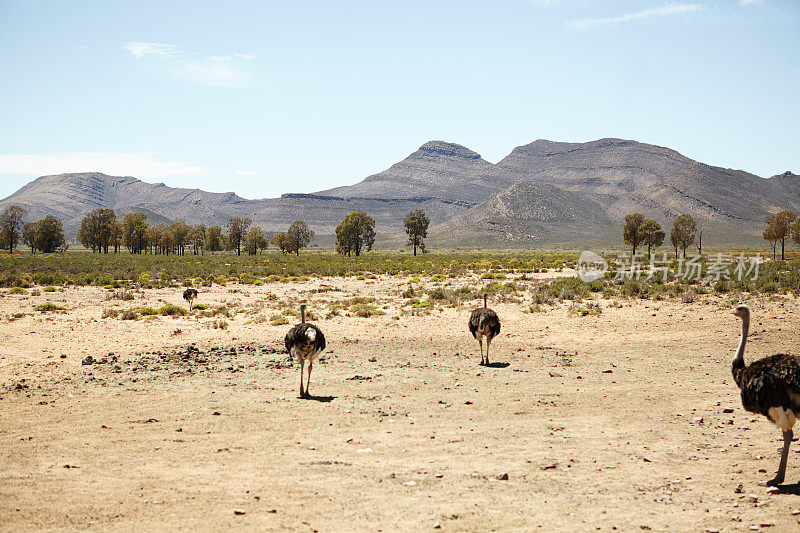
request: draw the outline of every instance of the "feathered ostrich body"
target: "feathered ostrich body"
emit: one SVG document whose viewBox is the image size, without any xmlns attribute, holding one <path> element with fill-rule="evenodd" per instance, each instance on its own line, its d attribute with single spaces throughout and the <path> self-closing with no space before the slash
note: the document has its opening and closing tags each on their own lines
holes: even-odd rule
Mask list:
<svg viewBox="0 0 800 533">
<path fill-rule="evenodd" d="M 191 312 L 193 302 L 198 296 L 199 294 L 197 290 L 193 288 L 189 288 L 184 291 L 183 296 L 184 300 L 186 300 L 189 304 L 189 309 Z"/>
<path fill-rule="evenodd" d="M 468 324 L 469 330 L 473 337 L 479 341 L 481 352 L 481 365 L 489 365 L 489 347 L 492 339 L 498 335 L 500 331 L 500 322 L 497 313 L 487 307 L 487 294 L 483 294 L 483 308 L 476 309 L 472 311 Z M 483 337 L 486 337 L 487 344 L 485 358 L 483 348 Z"/>
<path fill-rule="evenodd" d="M 289 330 L 285 337 L 285 347 L 295 361 L 299 361 L 300 365 L 300 398 L 309 398 L 308 389 L 313 362 L 325 348 L 326 344 L 324 335 L 318 327 L 312 324 L 305 322 L 305 314 L 306 304 L 301 304 L 301 323 L 296 325 Z M 306 360 L 308 363 L 308 376 L 304 390 L 303 386 L 303 371 Z"/>
<path fill-rule="evenodd" d="M 750 321 L 750 309 L 745 305 L 738 305 L 733 314 L 742 319 L 742 333 L 739 347 L 732 364 L 732 372 L 735 382 L 741 390 L 742 403 L 745 410 L 765 416 L 782 430 L 784 443 L 780 464 L 775 478 L 769 481 L 766 485 L 778 485 L 784 481 L 789 449 L 793 435 L 792 429 L 800 410 L 800 357 L 787 354 L 776 354 L 754 362 L 746 366 L 744 362 L 744 353 Z"/>
</svg>

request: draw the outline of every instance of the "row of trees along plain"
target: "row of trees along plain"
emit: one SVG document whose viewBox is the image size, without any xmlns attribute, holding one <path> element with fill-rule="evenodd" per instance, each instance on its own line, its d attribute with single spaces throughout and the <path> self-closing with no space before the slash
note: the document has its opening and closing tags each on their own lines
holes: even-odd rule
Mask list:
<svg viewBox="0 0 800 533">
<path fill-rule="evenodd" d="M 224 226 L 188 225 L 184 219 L 177 219 L 169 224 L 148 224 L 146 213 L 134 212 L 126 214 L 120 222 L 112 209 L 99 208 L 84 216 L 76 238 L 83 246 L 95 253 L 117 253 L 125 246 L 131 253 L 172 254 L 185 255 L 187 247 L 194 255 L 225 250 L 236 250 L 238 256 L 243 251 L 251 255 L 263 252 L 271 244 L 284 253 L 297 253 L 309 245 L 315 235 L 303 220 L 294 221 L 285 232 L 280 232 L 269 238 L 261 227 L 252 225 L 252 219 L 234 217 Z M 49 253 L 67 249 L 62 223 L 52 215 L 38 221 L 22 223 L 28 212 L 15 204 L 6 209 L 0 216 L 0 246 L 12 253 L 20 240 L 34 251 Z M 363 211 L 349 213 L 336 228 L 336 249 L 338 253 L 349 256 L 371 250 L 375 239 L 375 221 Z M 425 252 L 424 240 L 427 236 L 429 220 L 422 209 L 408 212 L 404 219 L 408 242 L 416 256 L 418 250 Z"/>
<path fill-rule="evenodd" d="M 644 218 L 642 214 L 634 213 L 626 216 L 623 232 L 624 243 L 632 246 L 632 252 L 635 256 L 637 247 L 647 246 L 649 258 L 652 249 L 662 245 L 666 235 L 656 221 Z M 774 260 L 776 256 L 777 243 L 781 245 L 781 260 L 785 260 L 785 245 L 787 238 L 791 238 L 795 243 L 800 244 L 800 216 L 788 210 L 783 210 L 778 213 L 769 216 L 766 220 L 766 227 L 761 236 L 771 244 Z M 687 248 L 697 241 L 698 253 L 702 253 L 702 228 L 698 229 L 696 222 L 689 214 L 681 214 L 676 219 L 670 233 L 670 241 L 675 250 L 676 258 L 680 247 L 685 257 Z"/>
<path fill-rule="evenodd" d="M 252 255 L 262 252 L 271 244 L 281 252 L 297 254 L 311 243 L 314 233 L 303 220 L 297 220 L 284 232 L 280 232 L 269 238 L 262 228 L 252 225 L 252 219 L 234 217 L 224 226 L 189 225 L 181 218 L 169 224 L 148 224 L 146 214 L 139 212 L 127 213 L 120 222 L 114 210 L 100 207 L 84 217 L 77 235 L 78 241 L 93 252 L 118 253 L 123 246 L 132 253 L 173 254 L 184 255 L 188 247 L 193 254 L 234 249 L 240 255 L 242 251 Z M 61 221 L 51 215 L 40 220 L 22 223 L 28 212 L 14 204 L 0 214 L 0 248 L 13 252 L 20 240 L 34 252 L 50 253 L 67 249 L 66 241 Z M 336 228 L 336 252 L 348 256 L 371 250 L 375 240 L 375 220 L 363 211 L 349 213 Z M 632 247 L 633 256 L 638 248 L 646 246 L 649 257 L 652 250 L 661 246 L 666 236 L 659 223 L 638 213 L 626 215 L 623 231 L 623 242 Z M 788 237 L 800 245 L 800 217 L 791 211 L 784 210 L 767 217 L 763 238 L 770 243 L 775 259 L 778 242 L 781 248 L 781 260 L 785 260 L 785 244 Z M 687 248 L 696 243 L 698 253 L 702 253 L 702 231 L 690 214 L 680 214 L 674 222 L 669 236 L 677 258 L 680 249 L 686 255 Z M 426 252 L 425 243 L 429 220 L 422 209 L 409 212 L 404 218 L 404 227 L 408 237 L 407 246 L 412 247 L 414 255 L 419 251 Z"/>
</svg>

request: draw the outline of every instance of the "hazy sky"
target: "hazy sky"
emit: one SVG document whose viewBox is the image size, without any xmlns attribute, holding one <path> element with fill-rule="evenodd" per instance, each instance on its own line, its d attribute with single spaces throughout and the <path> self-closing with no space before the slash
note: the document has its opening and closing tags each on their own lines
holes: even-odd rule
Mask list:
<svg viewBox="0 0 800 533">
<path fill-rule="evenodd" d="M 309 192 L 356 182 L 402 159 L 429 139 L 461 143 L 495 163 L 515 147 L 542 138 L 565 142 L 618 136 L 671 147 L 690 157 L 715 165 L 743 169 L 765 177 L 787 170 L 800 171 L 800 3 L 795 0 L 712 0 L 662 1 L 570 0 L 380 1 L 76 1 L 0 0 L 0 199 L 37 176 L 61 172 L 96 171 L 221 192 L 234 191 L 247 198 L 272 197 L 285 192 Z"/>
</svg>

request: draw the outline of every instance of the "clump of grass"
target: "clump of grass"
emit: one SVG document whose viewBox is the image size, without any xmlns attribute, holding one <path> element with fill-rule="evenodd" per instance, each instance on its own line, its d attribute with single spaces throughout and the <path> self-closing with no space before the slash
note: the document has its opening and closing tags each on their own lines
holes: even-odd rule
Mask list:
<svg viewBox="0 0 800 533">
<path fill-rule="evenodd" d="M 284 310 L 282 314 L 286 316 L 292 316 L 294 317 L 299 316 L 299 312 L 294 309 L 288 308 Z"/>
<path fill-rule="evenodd" d="M 107 295 L 106 298 L 108 300 L 117 299 L 115 300 L 129 301 L 134 300 L 134 294 L 131 290 L 125 289 L 115 290 L 113 293 Z"/>
<path fill-rule="evenodd" d="M 364 303 L 360 303 L 351 307 L 350 312 L 354 314 L 359 317 L 366 318 L 373 316 L 385 315 L 386 313 L 382 310 L 373 305 L 368 304 Z"/>
<path fill-rule="evenodd" d="M 181 316 L 185 316 L 188 314 L 188 310 L 170 303 L 168 303 L 163 306 L 157 310 L 158 314 L 164 316 L 174 316 L 172 317 Z"/>
<path fill-rule="evenodd" d="M 57 291 L 56 287 L 55 287 L 51 285 L 43 288 L 43 291 L 46 292 L 50 293 L 55 292 Z"/>
<path fill-rule="evenodd" d="M 40 296 L 41 294 L 41 292 L 37 289 L 33 289 L 30 294 L 32 295 L 30 296 Z"/>
<path fill-rule="evenodd" d="M 569 312 L 569 316 L 599 316 L 602 312 L 600 305 L 594 302 L 590 302 L 584 306 L 573 306 Z"/>
<path fill-rule="evenodd" d="M 273 315 L 270 319 L 270 323 L 273 327 L 274 326 L 284 325 L 289 323 L 289 321 L 285 316 L 279 315 Z"/>
<path fill-rule="evenodd" d="M 134 311 L 129 309 L 122 312 L 120 316 L 121 320 L 137 320 L 139 317 L 138 313 Z"/>
<path fill-rule="evenodd" d="M 195 304 L 194 306 L 193 304 L 193 309 L 200 311 L 206 310 L 210 307 L 209 306 L 208 304 Z"/>
<path fill-rule="evenodd" d="M 66 309 L 51 302 L 46 302 L 46 303 L 38 305 L 34 307 L 35 310 L 42 313 L 49 312 L 59 311 L 63 311 Z"/>
<path fill-rule="evenodd" d="M 119 310 L 113 309 L 104 309 L 102 313 L 101 318 L 103 319 L 110 318 L 114 318 L 118 316 L 120 312 Z"/>
<path fill-rule="evenodd" d="M 158 310 L 155 309 L 150 307 L 138 307 L 133 309 L 134 312 L 143 316 L 153 316 L 158 315 Z"/>
<path fill-rule="evenodd" d="M 274 293 L 270 293 L 264 298 L 269 301 L 273 301 L 278 299 L 277 295 L 273 294 Z"/>
<path fill-rule="evenodd" d="M 14 288 L 13 286 L 9 292 L 11 294 L 26 294 L 27 292 L 24 288 L 19 286 L 15 286 Z"/>
<path fill-rule="evenodd" d="M 224 320 L 215 320 L 212 324 L 213 329 L 217 329 L 226 330 L 228 327 L 228 322 Z"/>
</svg>

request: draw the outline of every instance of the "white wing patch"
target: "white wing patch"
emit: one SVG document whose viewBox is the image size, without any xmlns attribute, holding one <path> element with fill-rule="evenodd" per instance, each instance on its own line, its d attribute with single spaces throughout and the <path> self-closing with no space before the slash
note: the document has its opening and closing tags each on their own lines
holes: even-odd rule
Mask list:
<svg viewBox="0 0 800 533">
<path fill-rule="evenodd" d="M 771 407 L 768 412 L 770 420 L 780 429 L 785 432 L 791 429 L 795 423 L 796 419 L 795 413 L 791 410 L 780 407 Z"/>
</svg>

